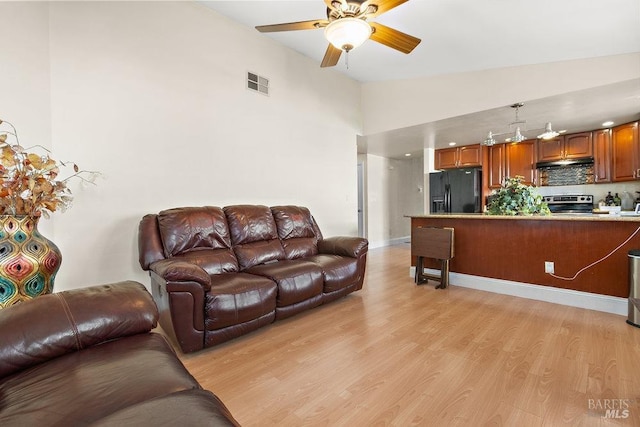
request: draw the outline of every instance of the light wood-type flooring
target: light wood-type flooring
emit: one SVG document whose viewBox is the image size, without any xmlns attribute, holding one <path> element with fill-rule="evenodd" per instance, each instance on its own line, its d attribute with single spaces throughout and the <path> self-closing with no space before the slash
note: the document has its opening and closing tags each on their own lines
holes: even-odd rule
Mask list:
<svg viewBox="0 0 640 427">
<path fill-rule="evenodd" d="M 417 287 L 409 275 L 410 249 L 408 244 L 369 250 L 365 288 L 342 299 L 282 321 L 213 348 L 179 357 L 200 383 L 220 397 L 243 426 L 564 426 L 640 426 L 640 330 L 625 323 L 627 317 L 458 287 L 436 290 L 434 281 Z"/>
</svg>

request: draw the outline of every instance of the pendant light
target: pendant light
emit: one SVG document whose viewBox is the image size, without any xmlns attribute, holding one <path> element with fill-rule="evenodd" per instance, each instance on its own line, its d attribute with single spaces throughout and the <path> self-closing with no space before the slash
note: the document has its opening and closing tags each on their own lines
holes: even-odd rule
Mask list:
<svg viewBox="0 0 640 427">
<path fill-rule="evenodd" d="M 527 130 L 526 124 L 526 120 L 521 120 L 519 117 L 519 109 L 524 106 L 524 103 L 519 102 L 509 106 L 515 110 L 515 120 L 509 124 L 509 129 L 513 129 L 515 126 L 515 132 L 509 137 L 505 139 L 505 142 L 518 143 L 527 139 L 523 132 Z M 554 131 L 551 126 L 551 122 L 546 122 L 543 133 L 537 136 L 537 138 L 546 140 L 551 139 L 556 137 L 564 131 Z M 498 135 L 504 135 L 510 133 L 510 131 L 499 133 L 494 133 L 490 131 L 485 139 L 481 143 L 482 145 L 491 146 L 496 144 L 497 142 L 494 137 Z"/>
<path fill-rule="evenodd" d="M 526 139 L 524 135 L 522 135 L 519 125 L 516 129 L 515 133 L 513 137 L 507 139 L 507 141 L 515 143 L 518 143 L 523 141 Z"/>
<path fill-rule="evenodd" d="M 545 131 L 541 134 L 537 136 L 537 138 L 547 140 L 552 139 L 558 136 L 559 132 L 552 130 L 551 123 L 547 122 L 545 126 Z"/>
<path fill-rule="evenodd" d="M 491 131 L 489 131 L 486 138 L 482 143 L 483 144 L 481 145 L 492 146 L 496 144 L 496 140 L 493 137 L 493 135 Z"/>
</svg>

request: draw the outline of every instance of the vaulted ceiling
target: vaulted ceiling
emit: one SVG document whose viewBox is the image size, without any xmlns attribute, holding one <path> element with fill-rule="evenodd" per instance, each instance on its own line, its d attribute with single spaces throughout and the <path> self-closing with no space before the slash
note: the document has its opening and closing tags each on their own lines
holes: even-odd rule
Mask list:
<svg viewBox="0 0 640 427">
<path fill-rule="evenodd" d="M 413 52 L 407 55 L 370 40 L 349 54 L 347 67 L 344 54 L 334 69 L 360 82 L 387 81 L 517 66 L 640 52 L 640 0 L 484 0 L 410 0 L 377 17 L 375 21 L 423 39 Z M 549 111 L 557 111 L 553 119 L 569 130 L 583 128 L 597 122 L 596 129 L 604 119 L 619 120 L 635 120 L 640 112 L 640 75 L 638 80 L 603 88 L 539 100 L 518 100 L 526 103 L 520 114 L 532 123 L 544 123 Z M 432 132 L 433 139 L 441 145 L 454 141 L 464 144 L 478 141 L 477 132 L 470 136 L 469 131 L 489 122 L 506 124 L 513 119 L 513 111 L 506 107 L 365 137 L 358 142 L 361 151 L 391 157 L 401 157 L 406 152 L 420 153 L 426 132 Z M 201 1 L 207 6 L 241 24 L 251 26 L 326 18 L 326 6 L 323 0 L 302 0 L 298 1 Z M 328 44 L 320 29 L 262 34 L 317 61 L 319 66 Z M 581 106 L 561 117 L 561 106 L 568 103 Z M 585 103 L 585 99 L 593 100 L 598 95 L 599 102 Z"/>
</svg>

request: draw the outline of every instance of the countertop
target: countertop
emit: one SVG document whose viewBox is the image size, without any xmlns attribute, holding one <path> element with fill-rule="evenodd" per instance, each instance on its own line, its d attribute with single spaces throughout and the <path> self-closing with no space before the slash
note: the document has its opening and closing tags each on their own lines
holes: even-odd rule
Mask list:
<svg viewBox="0 0 640 427">
<path fill-rule="evenodd" d="M 412 215 L 406 215 L 410 218 L 438 218 L 443 219 L 447 218 L 456 219 L 464 219 L 503 220 L 507 219 L 520 220 L 562 221 L 598 221 L 596 222 L 610 221 L 640 222 L 640 215 L 598 214 L 554 214 L 547 216 L 540 215 L 524 216 L 496 215 L 490 215 L 482 213 L 451 213 L 449 214 L 434 214 Z"/>
</svg>

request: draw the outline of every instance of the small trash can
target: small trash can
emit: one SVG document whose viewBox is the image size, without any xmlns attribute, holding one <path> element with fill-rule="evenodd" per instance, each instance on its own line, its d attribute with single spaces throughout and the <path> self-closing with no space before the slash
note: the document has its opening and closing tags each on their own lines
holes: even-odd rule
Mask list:
<svg viewBox="0 0 640 427">
<path fill-rule="evenodd" d="M 628 252 L 629 262 L 629 285 L 630 289 L 628 301 L 628 316 L 627 323 L 640 328 L 640 250 L 636 249 Z"/>
</svg>

